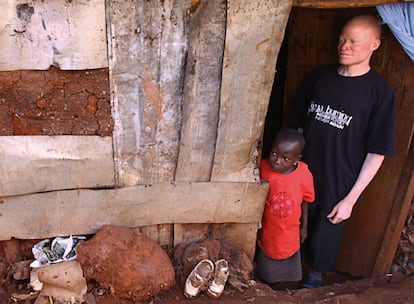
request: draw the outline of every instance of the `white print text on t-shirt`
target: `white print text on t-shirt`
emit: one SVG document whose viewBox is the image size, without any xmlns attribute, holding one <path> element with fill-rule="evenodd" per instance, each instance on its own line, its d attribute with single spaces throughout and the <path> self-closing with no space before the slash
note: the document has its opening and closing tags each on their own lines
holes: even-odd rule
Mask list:
<svg viewBox="0 0 414 304">
<path fill-rule="evenodd" d="M 330 125 L 339 129 L 343 129 L 344 127 L 349 125 L 353 117 L 341 111 L 339 111 L 334 109 L 329 105 L 326 106 L 318 104 L 312 101 L 308 109 L 308 114 L 315 113 L 315 119 L 319 121 Z"/>
</svg>

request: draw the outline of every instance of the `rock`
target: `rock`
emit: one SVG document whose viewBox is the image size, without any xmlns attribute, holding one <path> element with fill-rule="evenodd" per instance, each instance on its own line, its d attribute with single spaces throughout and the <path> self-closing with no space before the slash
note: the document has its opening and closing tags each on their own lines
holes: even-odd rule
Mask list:
<svg viewBox="0 0 414 304">
<path fill-rule="evenodd" d="M 151 298 L 155 295 L 162 291 L 166 291 L 175 285 L 175 275 L 173 266 L 166 252 L 154 241 L 143 234 L 128 228 L 106 225 L 91 239 L 78 245 L 77 250 L 77 258 L 84 272 L 84 275 L 87 280 L 94 280 L 102 287 L 110 290 L 112 294 L 120 298 L 131 300 L 135 302 L 143 301 Z"/>
</svg>

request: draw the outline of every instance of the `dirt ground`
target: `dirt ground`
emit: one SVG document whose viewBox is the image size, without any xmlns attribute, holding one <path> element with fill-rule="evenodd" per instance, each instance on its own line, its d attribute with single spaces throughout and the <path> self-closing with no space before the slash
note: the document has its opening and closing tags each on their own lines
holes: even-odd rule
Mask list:
<svg viewBox="0 0 414 304">
<path fill-rule="evenodd" d="M 259 284 L 248 289 L 243 293 L 227 287 L 219 299 L 213 299 L 204 294 L 194 299 L 186 299 L 183 294 L 181 288 L 177 285 L 167 292 L 164 292 L 145 302 L 145 304 L 175 303 L 180 304 L 191 303 L 196 304 L 221 303 L 230 304 L 253 303 L 261 304 L 270 303 L 286 304 L 307 303 L 311 303 L 320 304 L 324 303 L 333 304 L 387 304 L 396 303 L 409 304 L 414 303 L 414 276 L 407 276 L 402 274 L 398 274 L 391 277 L 387 277 L 375 279 L 362 279 L 354 281 L 347 281 L 343 283 L 326 286 L 316 289 L 311 290 L 307 289 L 296 289 L 274 290 L 270 287 L 264 284 Z M 132 304 L 132 302 L 123 300 L 106 294 L 96 296 L 96 304 Z M 100 294 L 104 293 L 99 289 Z"/>
<path fill-rule="evenodd" d="M 348 304 L 346 303 L 359 304 L 400 303 L 405 304 L 414 303 L 414 276 L 407 276 L 401 273 L 397 273 L 392 276 L 374 279 L 370 278 L 354 280 L 348 280 L 341 283 L 332 284 L 315 289 L 289 289 L 288 287 L 277 290 L 273 290 L 270 286 L 260 283 L 251 287 L 242 293 L 234 289 L 227 287 L 221 296 L 217 299 L 212 299 L 203 293 L 199 297 L 192 299 L 186 299 L 183 294 L 181 286 L 177 284 L 167 292 L 163 292 L 151 299 L 144 304 L 176 303 L 180 304 L 189 303 L 205 304 L 210 303 L 224 303 L 228 304 L 245 303 L 255 303 L 259 304 L 270 303 L 288 304 L 299 303 L 315 303 Z M 95 301 L 87 302 L 89 304 L 93 303 L 100 304 L 132 304 L 132 302 L 120 299 L 109 295 L 109 291 L 97 288 L 90 284 L 90 291 L 95 297 Z M 0 291 L 0 299 L 2 304 L 11 304 L 16 302 L 10 299 L 10 294 L 5 291 L 6 286 L 1 286 Z M 34 303 L 35 299 L 18 302 L 17 303 L 31 304 Z M 25 286 L 20 284 L 21 292 L 26 293 Z"/>
<path fill-rule="evenodd" d="M 209 297 L 204 293 L 193 299 L 187 299 L 183 294 L 183 287 L 178 283 L 167 292 L 163 292 L 151 299 L 145 302 L 145 304 L 178 303 L 178 304 L 191 303 L 203 304 L 212 303 L 224 303 L 228 304 L 253 303 L 261 304 L 268 303 L 290 304 L 297 303 L 311 303 L 320 304 L 324 303 L 337 304 L 379 304 L 400 303 L 405 304 L 414 303 L 414 276 L 409 276 L 399 273 L 379 278 L 366 278 L 356 279 L 337 272 L 333 272 L 325 276 L 326 285 L 316 289 L 301 289 L 298 283 L 294 283 L 276 286 L 269 286 L 260 282 L 249 288 L 242 293 L 228 286 L 227 285 L 223 293 L 219 298 L 215 299 Z M 96 296 L 96 304 L 132 304 L 132 302 L 127 301 L 113 297 L 107 294 Z"/>
<path fill-rule="evenodd" d="M 242 303 L 259 303 L 257 304 L 272 303 L 286 304 L 295 303 L 330 303 L 334 304 L 345 303 L 360 304 L 389 303 L 414 303 L 414 276 L 408 276 L 401 274 L 397 274 L 393 276 L 375 279 L 369 279 L 349 280 L 342 283 L 337 283 L 319 288 L 315 289 L 291 289 L 287 288 L 278 290 L 274 290 L 266 284 L 260 284 L 251 287 L 243 293 L 229 288 L 226 289 L 220 298 L 216 299 L 212 299 L 203 294 L 199 297 L 194 299 L 187 299 L 182 295 L 182 291 L 177 286 L 166 293 L 161 294 L 155 297 L 150 303 L 197 303 L 201 304 L 208 303 L 225 303 L 229 304 Z M 110 304 L 114 304 L 117 302 L 104 302 Z"/>
<path fill-rule="evenodd" d="M 408 275 L 398 272 L 379 278 L 357 278 L 337 272 L 333 272 L 324 275 L 325 286 L 315 289 L 301 289 L 299 283 L 279 284 L 271 286 L 262 283 L 258 283 L 248 288 L 243 292 L 238 291 L 227 284 L 223 293 L 218 299 L 212 299 L 204 293 L 193 299 L 187 299 L 183 294 L 183 285 L 177 280 L 175 285 L 166 292 L 162 292 L 145 302 L 145 304 L 176 303 L 197 303 L 201 304 L 214 303 L 225 303 L 229 304 L 244 303 L 256 303 L 260 304 L 271 303 L 289 304 L 294 303 L 322 303 L 343 304 L 350 303 L 355 304 L 400 303 L 405 304 L 414 303 L 414 275 Z M 17 301 L 12 300 L 12 294 L 28 294 L 30 290 L 28 289 L 29 277 L 27 273 L 16 271 L 16 262 L 10 262 L 5 250 L 0 250 L 0 303 L 5 304 L 17 303 L 28 304 L 35 304 L 36 296 L 25 300 Z M 91 280 L 88 284 L 89 299 L 86 304 L 133 304 L 133 302 L 112 296 L 110 290 L 104 289 Z M 35 240 L 20 243 L 19 254 L 20 261 L 31 261 L 31 248 Z M 47 304 L 59 304 L 55 300 Z M 0 243 L 0 249 L 6 244 Z"/>
</svg>

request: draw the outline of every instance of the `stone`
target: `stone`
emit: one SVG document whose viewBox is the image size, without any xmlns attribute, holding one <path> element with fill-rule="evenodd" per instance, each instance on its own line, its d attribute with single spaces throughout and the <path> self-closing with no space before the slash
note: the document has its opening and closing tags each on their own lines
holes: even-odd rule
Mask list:
<svg viewBox="0 0 414 304">
<path fill-rule="evenodd" d="M 90 240 L 84 241 L 77 246 L 77 258 L 84 272 L 84 276 L 87 281 L 94 280 L 103 288 L 110 290 L 112 294 L 120 298 L 131 300 L 135 302 L 144 301 L 153 297 L 162 291 L 166 291 L 175 285 L 175 274 L 173 266 L 166 252 L 157 243 L 141 233 L 128 228 L 109 225 L 105 225 Z"/>
</svg>

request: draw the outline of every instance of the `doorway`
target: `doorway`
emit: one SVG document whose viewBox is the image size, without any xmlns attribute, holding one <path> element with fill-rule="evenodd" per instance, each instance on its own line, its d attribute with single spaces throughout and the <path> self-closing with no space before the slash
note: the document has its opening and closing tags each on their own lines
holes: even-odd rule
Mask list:
<svg viewBox="0 0 414 304">
<path fill-rule="evenodd" d="M 414 106 L 414 90 L 411 85 L 414 73 L 414 64 L 403 51 L 387 26 L 383 26 L 382 43 L 380 49 L 375 52 L 371 62 L 374 69 L 390 82 L 396 91 L 397 99 L 397 111 L 396 115 L 397 129 L 397 156 L 386 159 L 380 171 L 365 191 L 363 203 L 355 207 L 351 218 L 347 226 L 341 249 L 337 261 L 337 269 L 355 276 L 370 276 L 376 264 L 383 263 L 386 258 L 388 263 L 391 255 L 395 254 L 395 248 L 389 248 L 386 254 L 383 253 L 383 260 L 377 259 L 378 254 L 384 244 L 384 237 L 391 217 L 398 217 L 405 218 L 406 214 L 393 214 L 394 204 L 397 197 L 400 178 L 408 155 L 408 148 L 412 138 L 412 131 L 414 127 L 414 113 L 409 109 L 408 105 Z M 316 67 L 327 64 L 333 64 L 337 62 L 336 46 L 339 32 L 345 22 L 353 16 L 366 13 L 377 15 L 376 7 L 336 9 L 315 9 L 294 7 L 289 18 L 284 40 L 279 55 L 276 66 L 277 73 L 274 82 L 265 123 L 262 158 L 267 158 L 273 137 L 281 127 L 285 126 L 287 119 L 294 108 L 296 96 L 301 84 L 308 74 Z"/>
</svg>

